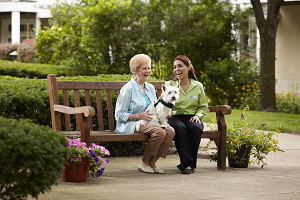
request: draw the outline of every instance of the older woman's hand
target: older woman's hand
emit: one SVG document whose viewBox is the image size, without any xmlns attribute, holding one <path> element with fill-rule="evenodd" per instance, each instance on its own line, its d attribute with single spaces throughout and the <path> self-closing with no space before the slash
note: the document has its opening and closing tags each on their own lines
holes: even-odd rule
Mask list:
<svg viewBox="0 0 300 200">
<path fill-rule="evenodd" d="M 153 113 L 149 113 L 149 110 L 144 111 L 146 112 L 139 113 L 139 117 L 142 121 L 143 120 L 147 122 L 149 122 L 154 118 L 150 116 L 155 115 Z"/>
<path fill-rule="evenodd" d="M 194 116 L 190 119 L 190 122 L 195 122 L 201 124 L 202 123 L 198 116 L 196 115 Z"/>
</svg>

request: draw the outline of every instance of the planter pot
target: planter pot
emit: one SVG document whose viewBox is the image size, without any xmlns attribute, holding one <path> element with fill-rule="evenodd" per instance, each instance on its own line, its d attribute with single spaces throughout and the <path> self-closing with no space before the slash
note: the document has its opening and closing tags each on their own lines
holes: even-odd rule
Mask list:
<svg viewBox="0 0 300 200">
<path fill-rule="evenodd" d="M 62 180 L 68 182 L 86 182 L 88 177 L 90 162 L 87 158 L 82 158 L 82 160 L 80 163 L 76 164 L 76 167 L 75 174 L 72 174 L 73 169 L 72 167 L 71 158 L 67 160 L 67 162 L 68 164 L 63 165 L 65 166 L 64 170 L 62 174 Z"/>
<path fill-rule="evenodd" d="M 237 155 L 240 157 L 244 157 L 244 161 L 243 159 L 242 162 L 240 162 L 236 163 L 236 159 L 229 156 L 228 155 L 228 159 L 229 167 L 236 168 L 248 168 L 249 161 L 251 149 L 251 147 L 246 148 L 246 145 L 242 145 L 237 151 L 237 152 L 236 156 Z"/>
</svg>

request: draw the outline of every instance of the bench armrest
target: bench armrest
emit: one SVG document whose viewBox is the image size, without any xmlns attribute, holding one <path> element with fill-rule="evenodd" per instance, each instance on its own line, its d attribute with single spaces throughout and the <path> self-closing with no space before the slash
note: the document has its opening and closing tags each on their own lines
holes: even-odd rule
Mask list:
<svg viewBox="0 0 300 200">
<path fill-rule="evenodd" d="M 90 106 L 86 106 L 76 107 L 74 108 L 62 105 L 54 105 L 54 111 L 60 112 L 66 114 L 80 114 L 84 113 L 85 117 L 93 117 L 95 114 L 95 110 L 94 108 Z"/>
<path fill-rule="evenodd" d="M 226 105 L 219 105 L 217 106 L 211 106 L 209 107 L 209 111 L 207 112 L 216 112 L 221 111 L 223 115 L 227 115 L 231 114 L 232 110 L 230 106 Z"/>
</svg>

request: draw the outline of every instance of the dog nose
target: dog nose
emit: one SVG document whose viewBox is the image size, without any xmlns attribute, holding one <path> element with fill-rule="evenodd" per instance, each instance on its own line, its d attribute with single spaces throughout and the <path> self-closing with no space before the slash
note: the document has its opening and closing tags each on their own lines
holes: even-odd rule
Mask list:
<svg viewBox="0 0 300 200">
<path fill-rule="evenodd" d="M 172 99 L 173 100 L 177 99 L 173 96 Z"/>
</svg>

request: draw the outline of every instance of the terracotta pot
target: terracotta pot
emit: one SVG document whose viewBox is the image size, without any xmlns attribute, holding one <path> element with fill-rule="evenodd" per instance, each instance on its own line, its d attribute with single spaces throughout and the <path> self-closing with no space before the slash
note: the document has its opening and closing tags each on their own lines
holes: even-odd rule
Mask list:
<svg viewBox="0 0 300 200">
<path fill-rule="evenodd" d="M 228 159 L 229 167 L 236 168 L 248 168 L 249 161 L 250 157 L 251 147 L 246 148 L 246 145 L 242 145 L 237 151 L 237 155 L 240 157 L 244 157 L 245 158 L 243 162 L 241 163 L 235 163 L 236 161 L 235 159 L 229 156 L 228 155 Z"/>
<path fill-rule="evenodd" d="M 76 167 L 75 174 L 72 174 L 73 169 L 72 166 L 71 159 L 70 157 L 67 161 L 68 164 L 63 165 L 65 166 L 64 170 L 62 174 L 62 180 L 68 182 L 86 182 L 88 177 L 89 171 L 90 161 L 86 158 L 82 158 L 82 160 L 80 163 L 76 164 Z"/>
</svg>

